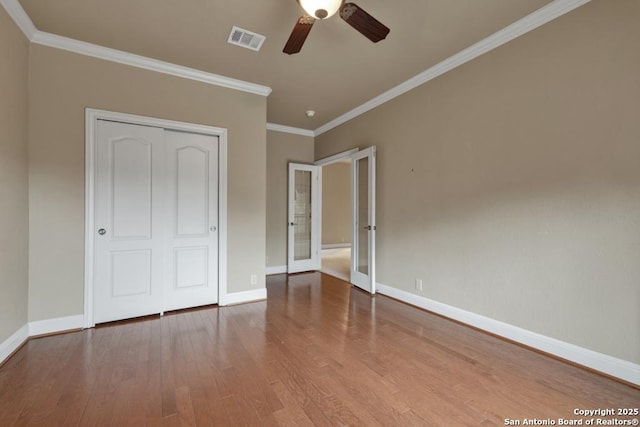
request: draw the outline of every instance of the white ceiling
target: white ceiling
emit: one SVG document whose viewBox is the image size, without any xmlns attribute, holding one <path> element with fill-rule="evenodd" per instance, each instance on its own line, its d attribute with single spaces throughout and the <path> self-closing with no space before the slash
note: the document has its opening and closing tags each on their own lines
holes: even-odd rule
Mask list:
<svg viewBox="0 0 640 427">
<path fill-rule="evenodd" d="M 388 38 L 375 45 L 336 16 L 327 20 L 316 22 L 301 52 L 290 56 L 281 52 L 292 28 L 302 11 L 295 0 L 226 1 L 218 0 L 54 0 L 19 0 L 38 30 L 200 70 L 271 87 L 273 91 L 268 98 L 268 122 L 305 129 L 317 129 L 542 7 L 550 0 L 357 0 L 356 3 L 391 29 Z M 233 25 L 267 36 L 259 53 L 226 43 Z M 307 118 L 304 113 L 311 108 L 317 112 L 314 118 Z M 566 3 L 572 0 L 555 0 Z"/>
</svg>

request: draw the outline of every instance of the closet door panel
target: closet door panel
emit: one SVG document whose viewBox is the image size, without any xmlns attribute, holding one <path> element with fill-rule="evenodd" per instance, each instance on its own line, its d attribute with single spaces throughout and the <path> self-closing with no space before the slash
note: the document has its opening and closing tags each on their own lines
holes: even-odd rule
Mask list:
<svg viewBox="0 0 640 427">
<path fill-rule="evenodd" d="M 163 129 L 104 121 L 98 121 L 97 169 L 95 211 L 95 242 L 94 321 L 98 323 L 162 312 L 164 261 L 164 209 L 161 165 L 164 158 Z"/>
<path fill-rule="evenodd" d="M 165 135 L 167 154 L 167 198 L 168 202 L 166 231 L 167 237 L 166 254 L 167 279 L 165 289 L 165 310 L 171 310 L 217 303 L 218 299 L 217 279 L 218 269 L 218 138 L 213 136 L 167 131 Z"/>
</svg>

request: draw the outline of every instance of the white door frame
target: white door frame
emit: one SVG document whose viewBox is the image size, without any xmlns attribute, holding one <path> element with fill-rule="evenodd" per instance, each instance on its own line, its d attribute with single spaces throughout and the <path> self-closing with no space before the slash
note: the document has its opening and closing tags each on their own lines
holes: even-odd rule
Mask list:
<svg viewBox="0 0 640 427">
<path fill-rule="evenodd" d="M 94 264 L 95 225 L 94 221 L 95 209 L 95 179 L 97 156 L 97 120 L 105 120 L 152 127 L 159 127 L 164 129 L 216 136 L 219 138 L 219 181 L 218 208 L 219 212 L 218 225 L 219 234 L 218 239 L 218 305 L 222 306 L 227 304 L 227 156 L 227 129 L 209 126 L 109 111 L 87 108 L 85 112 L 85 243 L 84 296 L 84 328 L 94 327 L 93 286 Z"/>
<path fill-rule="evenodd" d="M 349 184 L 351 188 L 351 219 L 352 225 L 356 220 L 355 216 L 356 214 L 355 203 L 357 202 L 354 197 L 355 191 L 354 186 L 355 184 L 353 176 L 355 166 L 354 163 L 357 159 L 371 155 L 375 156 L 376 147 L 368 147 L 362 150 L 355 148 L 318 160 L 313 163 L 317 166 L 324 166 L 339 162 L 348 159 L 352 161 L 352 178 Z M 369 251 L 370 265 L 371 271 L 369 276 L 371 279 L 371 288 L 369 292 L 375 295 L 377 286 L 375 279 L 375 213 L 375 209 L 370 209 L 372 218 L 370 218 L 372 230 L 370 232 L 370 238 L 371 246 Z M 357 230 L 353 229 L 352 234 L 351 270 L 353 271 L 354 265 L 357 261 L 354 255 L 354 249 L 357 244 L 355 240 L 357 237 Z M 369 201 L 375 208 L 375 190 L 369 196 Z M 369 171 L 370 179 L 372 173 L 375 178 L 375 162 L 373 162 L 373 169 Z M 352 273 L 349 282 L 357 287 Z"/>
<path fill-rule="evenodd" d="M 320 166 L 325 166 L 345 160 L 350 159 L 352 155 L 360 151 L 357 147 L 325 158 L 315 161 L 313 165 Z"/>
</svg>

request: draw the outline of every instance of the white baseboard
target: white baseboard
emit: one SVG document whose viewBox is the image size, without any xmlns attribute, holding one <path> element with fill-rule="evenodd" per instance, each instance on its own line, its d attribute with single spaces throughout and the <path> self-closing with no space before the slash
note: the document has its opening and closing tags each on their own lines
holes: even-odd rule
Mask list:
<svg viewBox="0 0 640 427">
<path fill-rule="evenodd" d="M 382 284 L 377 284 L 377 291 L 382 294 L 460 322 L 500 336 L 538 350 L 637 385 L 640 385 L 640 365 L 597 352 L 552 338 L 477 314 L 464 310 Z"/>
<path fill-rule="evenodd" d="M 261 288 L 263 289 L 258 289 L 249 291 L 239 292 L 227 294 L 224 303 L 219 305 L 229 305 L 238 304 L 256 301 L 263 300 L 267 299 L 267 292 L 266 288 Z"/>
<path fill-rule="evenodd" d="M 29 326 L 30 325 L 26 324 L 0 344 L 0 365 L 29 338 Z"/>
<path fill-rule="evenodd" d="M 322 249 L 330 249 L 345 248 L 349 248 L 352 246 L 351 243 L 347 243 L 349 242 L 345 243 L 326 244 L 322 244 Z"/>
<path fill-rule="evenodd" d="M 285 265 L 283 266 L 278 266 L 266 267 L 265 271 L 266 275 L 271 275 L 287 273 L 287 266 Z"/>
<path fill-rule="evenodd" d="M 75 315 L 66 317 L 50 319 L 39 321 L 29 322 L 29 336 L 36 336 L 41 335 L 61 332 L 78 329 L 83 329 L 84 325 L 84 315 Z"/>
</svg>

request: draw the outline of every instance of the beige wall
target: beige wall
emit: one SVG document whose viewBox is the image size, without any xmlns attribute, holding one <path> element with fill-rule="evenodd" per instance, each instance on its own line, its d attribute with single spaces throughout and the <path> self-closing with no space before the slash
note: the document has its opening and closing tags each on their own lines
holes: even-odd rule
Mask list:
<svg viewBox="0 0 640 427">
<path fill-rule="evenodd" d="M 317 159 L 357 146 L 378 146 L 378 282 L 628 361 L 640 364 L 640 48 L 640 3 L 636 0 L 596 0 L 315 139 Z M 425 280 L 421 295 L 413 286 L 416 277 Z"/>
<path fill-rule="evenodd" d="M 29 321 L 83 314 L 84 210 L 84 166 L 84 114 L 87 107 L 228 128 L 228 292 L 236 292 L 255 289 L 250 283 L 250 275 L 257 274 L 259 278 L 258 288 L 264 287 L 266 175 L 266 98 L 79 55 L 38 45 L 32 45 L 30 54 L 29 101 L 30 135 L 29 139 L 30 217 L 29 272 L 30 276 Z"/>
<path fill-rule="evenodd" d="M 273 131 L 267 131 L 267 203 L 266 222 L 267 226 L 266 233 L 266 265 L 272 268 L 287 265 L 287 194 L 288 162 L 312 163 L 314 154 L 314 141 L 313 137 L 308 137 Z"/>
<path fill-rule="evenodd" d="M 27 40 L 6 13 L 4 8 L 0 7 L 0 344 L 16 332 L 27 323 L 28 273 L 28 208 L 27 125 L 28 114 L 27 103 L 27 78 L 29 45 Z"/>
<path fill-rule="evenodd" d="M 340 162 L 324 166 L 322 170 L 322 245 L 341 244 L 350 244 L 351 240 L 351 164 Z"/>
</svg>

